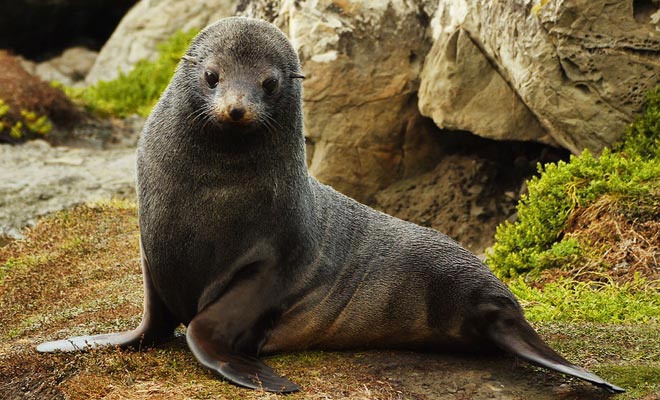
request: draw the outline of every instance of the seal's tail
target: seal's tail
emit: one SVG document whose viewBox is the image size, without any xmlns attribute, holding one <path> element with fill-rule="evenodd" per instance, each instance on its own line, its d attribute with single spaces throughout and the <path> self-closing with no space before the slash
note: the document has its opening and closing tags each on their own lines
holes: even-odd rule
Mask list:
<svg viewBox="0 0 660 400">
<path fill-rule="evenodd" d="M 613 393 L 623 393 L 625 389 L 612 384 L 592 373 L 569 362 L 547 345 L 523 318 L 514 320 L 498 319 L 488 326 L 488 336 L 500 347 L 533 364 L 553 370 L 582 379 Z"/>
</svg>

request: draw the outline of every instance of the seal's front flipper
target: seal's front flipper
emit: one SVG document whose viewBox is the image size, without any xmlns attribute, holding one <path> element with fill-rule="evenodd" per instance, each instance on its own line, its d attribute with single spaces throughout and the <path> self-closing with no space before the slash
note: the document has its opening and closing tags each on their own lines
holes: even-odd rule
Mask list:
<svg viewBox="0 0 660 400">
<path fill-rule="evenodd" d="M 569 362 L 551 348 L 540 338 L 536 332 L 524 319 L 522 315 L 518 318 L 508 319 L 502 318 L 493 322 L 488 329 L 489 336 L 501 348 L 508 351 L 533 364 L 553 370 L 582 379 L 607 390 L 612 393 L 623 393 L 625 389 L 612 384 L 592 373 Z"/>
<path fill-rule="evenodd" d="M 61 340 L 43 343 L 37 346 L 37 351 L 45 353 L 59 351 L 67 352 L 88 350 L 99 347 L 111 346 L 134 347 L 149 346 L 158 341 L 171 335 L 179 322 L 172 314 L 158 296 L 153 285 L 146 256 L 144 250 L 141 246 L 144 287 L 144 308 L 142 322 L 135 330 L 116 333 L 103 334 L 90 336 L 82 336 Z"/>
<path fill-rule="evenodd" d="M 41 344 L 36 347 L 37 351 L 44 353 L 60 351 L 67 352 L 89 350 L 99 347 L 110 346 L 120 346 L 124 347 L 135 346 L 139 346 L 143 336 L 136 330 L 117 333 L 104 334 L 89 336 L 84 336 L 74 337 L 62 340 L 47 342 Z"/>
<path fill-rule="evenodd" d="M 260 389 L 271 392 L 280 393 L 286 393 L 298 391 L 299 387 L 287 379 L 276 374 L 274 370 L 255 357 L 237 353 L 230 350 L 226 350 L 224 345 L 220 343 L 215 333 L 212 319 L 205 319 L 203 313 L 193 319 L 187 328 L 186 338 L 190 349 L 201 364 L 217 373 L 230 382 L 237 385 L 253 389 Z"/>
</svg>

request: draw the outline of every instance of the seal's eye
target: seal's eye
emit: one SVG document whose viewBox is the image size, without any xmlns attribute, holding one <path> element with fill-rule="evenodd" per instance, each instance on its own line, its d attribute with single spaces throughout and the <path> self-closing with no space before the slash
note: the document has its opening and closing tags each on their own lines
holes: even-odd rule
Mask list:
<svg viewBox="0 0 660 400">
<path fill-rule="evenodd" d="M 218 84 L 219 78 L 218 74 L 215 73 L 210 71 L 206 71 L 204 75 L 206 81 L 210 89 L 211 88 L 215 88 Z"/>
<path fill-rule="evenodd" d="M 278 87 L 279 81 L 275 78 L 267 78 L 262 82 L 262 86 L 266 94 L 270 94 L 269 95 L 274 93 Z"/>
</svg>

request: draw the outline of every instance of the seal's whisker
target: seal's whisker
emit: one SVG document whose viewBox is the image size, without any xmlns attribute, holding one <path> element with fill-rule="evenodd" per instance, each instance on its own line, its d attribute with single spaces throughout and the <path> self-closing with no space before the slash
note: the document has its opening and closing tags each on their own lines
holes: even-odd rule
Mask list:
<svg viewBox="0 0 660 400">
<path fill-rule="evenodd" d="M 217 122 L 217 121 L 214 116 L 209 113 L 205 113 L 205 114 L 202 120 L 203 121 L 202 130 L 205 130 L 209 124 L 215 125 Z"/>
<path fill-rule="evenodd" d="M 196 111 L 188 116 L 188 120 L 190 124 L 194 126 L 201 117 L 207 116 L 210 110 L 208 106 L 206 104 L 205 106 Z"/>
<path fill-rule="evenodd" d="M 273 135 L 275 130 L 272 124 L 268 119 L 264 118 L 263 120 L 262 118 L 262 126 L 264 126 L 265 127 L 269 134 Z"/>
<path fill-rule="evenodd" d="M 267 120 L 271 121 L 275 126 L 277 128 L 281 130 L 282 129 L 283 129 L 282 125 L 271 115 L 267 113 L 265 113 L 264 116 Z"/>
</svg>

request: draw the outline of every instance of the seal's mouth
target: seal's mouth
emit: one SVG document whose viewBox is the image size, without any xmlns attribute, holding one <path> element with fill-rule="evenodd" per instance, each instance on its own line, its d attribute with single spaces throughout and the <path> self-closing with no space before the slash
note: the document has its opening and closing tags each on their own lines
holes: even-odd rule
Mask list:
<svg viewBox="0 0 660 400">
<path fill-rule="evenodd" d="M 257 131 L 261 125 L 257 116 L 253 115 L 245 115 L 239 116 L 235 114 L 233 117 L 228 113 L 224 114 L 213 113 L 212 118 L 213 121 L 218 130 L 224 134 L 243 135 L 251 134 Z"/>
</svg>

